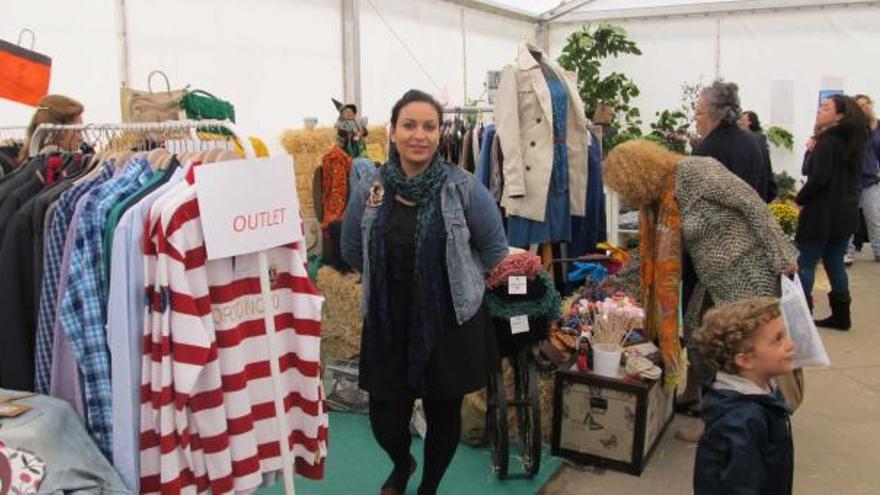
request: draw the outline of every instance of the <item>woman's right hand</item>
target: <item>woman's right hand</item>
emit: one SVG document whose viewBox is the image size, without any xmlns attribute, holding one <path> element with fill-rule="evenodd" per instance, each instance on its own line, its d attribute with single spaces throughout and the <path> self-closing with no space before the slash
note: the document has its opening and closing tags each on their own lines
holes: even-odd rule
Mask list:
<svg viewBox="0 0 880 495">
<path fill-rule="evenodd" d="M 814 148 L 816 143 L 816 138 L 812 137 L 807 140 L 806 145 L 806 149 L 811 152 Z"/>
</svg>

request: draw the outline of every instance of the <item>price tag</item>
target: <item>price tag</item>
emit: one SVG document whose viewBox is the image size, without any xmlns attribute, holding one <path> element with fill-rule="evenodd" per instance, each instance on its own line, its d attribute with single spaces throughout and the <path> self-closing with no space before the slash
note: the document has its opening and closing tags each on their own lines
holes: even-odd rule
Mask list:
<svg viewBox="0 0 880 495">
<path fill-rule="evenodd" d="M 527 315 L 520 315 L 514 317 L 510 319 L 511 333 L 515 335 L 520 333 L 524 333 L 529 331 L 529 320 Z"/>
<path fill-rule="evenodd" d="M 508 280 L 508 293 L 511 295 L 527 295 L 527 277 L 523 276 L 511 276 Z"/>
</svg>

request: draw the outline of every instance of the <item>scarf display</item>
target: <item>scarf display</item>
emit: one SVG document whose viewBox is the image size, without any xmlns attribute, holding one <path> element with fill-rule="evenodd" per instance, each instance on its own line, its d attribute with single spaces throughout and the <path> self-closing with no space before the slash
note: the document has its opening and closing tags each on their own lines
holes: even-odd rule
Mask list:
<svg viewBox="0 0 880 495">
<path fill-rule="evenodd" d="M 553 321 L 561 317 L 562 299 L 551 278 L 546 272 L 541 272 L 535 279 L 543 289 L 537 298 L 525 296 L 505 296 L 505 288 L 488 291 L 485 299 L 487 307 L 492 317 L 508 320 L 516 316 L 523 315 L 534 317 L 546 316 Z"/>
<path fill-rule="evenodd" d="M 639 233 L 640 237 L 641 271 L 641 298 L 646 317 L 645 330 L 650 338 L 658 341 L 665 372 L 665 385 L 672 389 L 679 383 L 683 369 L 681 361 L 681 345 L 679 336 L 680 320 L 680 290 L 682 274 L 682 227 L 681 212 L 674 193 L 674 174 L 670 174 L 668 181 L 658 201 L 641 209 Z"/>
<path fill-rule="evenodd" d="M 506 285 L 510 276 L 520 275 L 525 276 L 530 280 L 534 279 L 539 274 L 543 272 L 543 265 L 540 257 L 529 252 L 510 254 L 500 263 L 489 272 L 486 284 L 489 289 L 493 289 L 502 285 Z"/>
<path fill-rule="evenodd" d="M 390 339 L 392 332 L 387 267 L 387 250 L 384 233 L 396 195 L 417 206 L 415 237 L 415 296 L 410 312 L 408 363 L 408 384 L 418 394 L 424 393 L 426 385 L 425 371 L 429 363 L 432 351 L 445 324 L 448 310 L 443 303 L 448 298 L 441 296 L 447 290 L 444 283 L 445 238 L 446 234 L 441 211 L 441 193 L 447 177 L 443 162 L 438 156 L 421 174 L 411 178 L 406 177 L 398 160 L 390 162 L 381 169 L 385 192 L 370 238 L 369 261 L 371 269 L 371 295 L 364 332 L 370 334 L 373 339 L 365 339 L 365 343 L 372 340 L 378 348 L 364 350 L 368 359 L 380 359 L 390 347 Z"/>
</svg>

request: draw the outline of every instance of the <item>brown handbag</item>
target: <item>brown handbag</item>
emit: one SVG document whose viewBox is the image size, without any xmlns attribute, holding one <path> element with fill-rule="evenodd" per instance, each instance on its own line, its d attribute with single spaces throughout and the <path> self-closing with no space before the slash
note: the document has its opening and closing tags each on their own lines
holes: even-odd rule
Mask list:
<svg viewBox="0 0 880 495">
<path fill-rule="evenodd" d="M 122 116 L 122 122 L 152 122 L 175 121 L 185 119 L 185 114 L 180 106 L 180 102 L 187 92 L 189 86 L 175 90 L 171 90 L 169 81 L 166 75 L 160 71 L 152 71 L 148 77 L 148 91 L 138 90 L 123 86 L 120 91 Z M 155 75 L 160 75 L 166 81 L 166 92 L 153 92 L 151 81 Z"/>
</svg>

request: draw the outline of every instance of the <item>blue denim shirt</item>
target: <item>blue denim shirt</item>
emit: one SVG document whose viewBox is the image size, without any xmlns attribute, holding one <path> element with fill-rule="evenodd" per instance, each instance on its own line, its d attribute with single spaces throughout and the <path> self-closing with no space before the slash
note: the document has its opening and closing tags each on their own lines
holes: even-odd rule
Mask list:
<svg viewBox="0 0 880 495">
<path fill-rule="evenodd" d="M 478 183 L 473 176 L 456 167 L 444 162 L 443 166 L 447 168 L 447 181 L 442 189 L 441 206 L 446 233 L 446 260 L 452 299 L 457 321 L 460 325 L 472 318 L 481 306 L 485 290 L 485 274 L 508 254 L 508 245 L 499 210 L 487 189 Z M 343 258 L 351 267 L 362 272 L 363 313 L 366 317 L 370 293 L 369 241 L 370 235 L 378 211 L 377 207 L 367 205 L 371 185 L 382 180 L 380 170 L 376 169 L 352 188 L 342 228 L 341 249 Z M 385 197 L 383 201 L 393 201 L 393 198 Z"/>
</svg>

